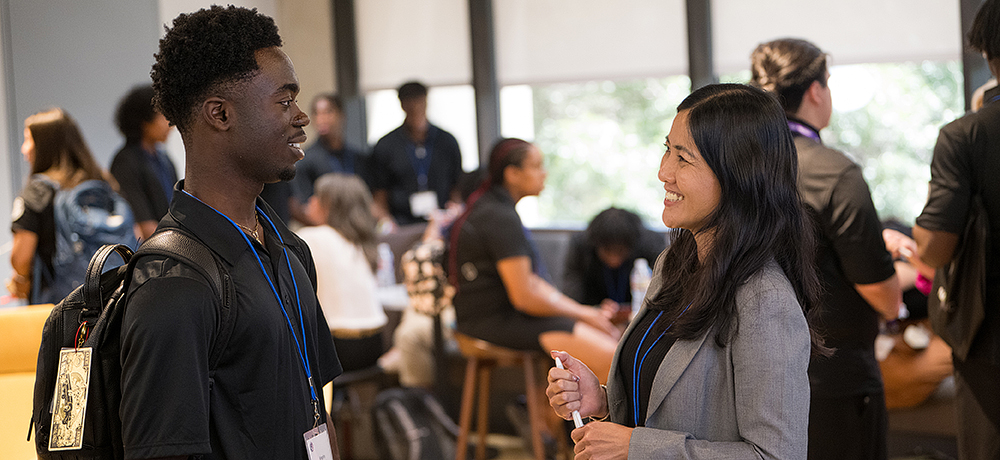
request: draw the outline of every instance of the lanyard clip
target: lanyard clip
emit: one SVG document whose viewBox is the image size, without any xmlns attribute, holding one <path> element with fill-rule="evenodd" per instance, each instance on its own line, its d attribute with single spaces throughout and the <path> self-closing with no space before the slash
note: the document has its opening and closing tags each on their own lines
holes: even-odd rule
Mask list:
<svg viewBox="0 0 1000 460">
<path fill-rule="evenodd" d="M 308 383 L 310 387 L 311 396 L 311 400 L 313 408 L 314 414 L 314 423 L 313 428 L 318 427 L 320 418 L 318 407 L 318 399 L 313 379 L 310 375 L 308 378 Z"/>
<path fill-rule="evenodd" d="M 318 403 L 316 399 L 312 399 L 312 404 L 314 412 L 314 423 L 313 428 L 314 428 L 318 427 L 320 418 L 320 415 L 318 409 Z"/>
</svg>

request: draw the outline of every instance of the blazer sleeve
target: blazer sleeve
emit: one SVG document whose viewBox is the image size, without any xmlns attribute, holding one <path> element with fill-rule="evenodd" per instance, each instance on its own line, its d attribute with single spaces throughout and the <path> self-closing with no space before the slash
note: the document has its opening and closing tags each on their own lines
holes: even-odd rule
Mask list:
<svg viewBox="0 0 1000 460">
<path fill-rule="evenodd" d="M 673 398 L 670 403 L 686 405 L 680 416 L 705 419 L 694 423 L 703 434 L 697 435 L 687 431 L 640 427 L 633 431 L 629 448 L 629 459 L 679 458 L 692 459 L 805 459 L 807 451 L 808 419 L 810 393 L 807 372 L 810 353 L 810 338 L 805 318 L 787 281 L 764 277 L 751 282 L 738 296 L 739 328 L 736 338 L 723 350 L 715 344 L 713 333 L 701 343 L 698 354 L 686 371 L 705 372 L 701 390 L 679 383 L 671 391 Z M 729 432 L 736 434 L 723 441 L 698 439 Z"/>
</svg>

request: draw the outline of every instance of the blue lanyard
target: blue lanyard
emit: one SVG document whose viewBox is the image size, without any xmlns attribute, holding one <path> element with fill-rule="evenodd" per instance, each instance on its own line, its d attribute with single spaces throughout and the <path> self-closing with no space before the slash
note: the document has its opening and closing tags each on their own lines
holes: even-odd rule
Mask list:
<svg viewBox="0 0 1000 460">
<path fill-rule="evenodd" d="M 667 327 L 653 342 L 645 352 L 640 360 L 639 355 L 642 348 L 642 344 L 659 318 L 663 315 L 663 311 L 660 311 L 647 328 L 637 347 L 635 359 L 633 365 L 633 406 L 634 426 L 639 427 L 638 413 L 639 407 L 639 378 L 644 361 L 650 350 L 652 350 L 658 342 L 681 316 L 691 307 L 690 303 Z"/>
<path fill-rule="evenodd" d="M 298 354 L 307 378 L 309 386 L 314 413 L 314 427 L 318 425 L 319 418 L 317 393 L 311 373 L 311 367 L 307 358 L 308 354 L 305 327 L 297 284 L 283 240 L 272 220 L 258 206 L 255 211 L 266 220 L 279 240 L 290 273 L 298 311 L 302 340 L 300 344 L 289 316 L 272 280 L 265 269 L 259 254 L 247 236 L 232 219 L 186 191 L 181 190 L 186 194 L 207 206 L 228 221 L 238 232 L 243 238 L 253 253 L 257 261 L 263 275 L 267 281 L 278 304 L 284 316 L 295 343 Z"/>
<path fill-rule="evenodd" d="M 788 120 L 787 123 L 789 128 L 794 134 L 798 134 L 815 140 L 818 142 L 823 143 L 818 133 L 812 129 L 805 125 L 799 122 L 792 120 Z"/>
<path fill-rule="evenodd" d="M 997 95 L 990 99 L 989 103 L 1000 101 L 1000 94 Z"/>
</svg>

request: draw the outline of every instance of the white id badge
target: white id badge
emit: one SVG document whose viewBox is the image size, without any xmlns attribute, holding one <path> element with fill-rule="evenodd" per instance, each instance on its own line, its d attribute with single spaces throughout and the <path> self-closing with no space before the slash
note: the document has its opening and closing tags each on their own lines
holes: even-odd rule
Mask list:
<svg viewBox="0 0 1000 460">
<path fill-rule="evenodd" d="M 432 213 L 438 209 L 437 194 L 433 191 L 424 191 L 415 193 L 410 196 L 410 204 L 411 212 L 414 216 L 427 218 L 431 216 Z"/>
<path fill-rule="evenodd" d="M 334 458 L 327 429 L 327 424 L 323 423 L 317 427 L 303 434 L 305 442 L 306 450 L 309 460 L 333 460 Z"/>
</svg>

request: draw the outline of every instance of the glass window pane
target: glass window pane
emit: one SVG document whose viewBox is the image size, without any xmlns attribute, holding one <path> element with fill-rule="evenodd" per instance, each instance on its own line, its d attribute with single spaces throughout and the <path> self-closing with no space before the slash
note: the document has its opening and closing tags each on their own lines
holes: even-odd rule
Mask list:
<svg viewBox="0 0 1000 460">
<path fill-rule="evenodd" d="M 532 86 L 535 142 L 544 153 L 548 175 L 545 189 L 537 199 L 525 198 L 517 208 L 527 226 L 562 226 L 582 228 L 596 213 L 610 206 L 634 210 L 652 227 L 663 228 L 660 218 L 662 210 L 662 185 L 657 178 L 658 165 L 663 152 L 663 143 L 678 104 L 689 93 L 690 83 L 685 75 L 666 78 L 619 81 L 599 81 Z M 503 119 L 508 119 L 507 107 L 503 106 Z"/>
</svg>

